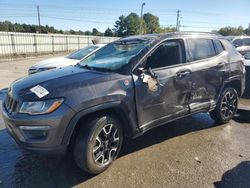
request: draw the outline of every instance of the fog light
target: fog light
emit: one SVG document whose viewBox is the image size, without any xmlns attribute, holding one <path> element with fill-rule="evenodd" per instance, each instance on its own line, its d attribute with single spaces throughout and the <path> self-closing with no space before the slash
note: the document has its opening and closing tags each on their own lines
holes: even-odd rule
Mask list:
<svg viewBox="0 0 250 188">
<path fill-rule="evenodd" d="M 44 139 L 46 138 L 51 127 L 49 126 L 21 126 L 18 128 L 20 128 L 26 138 L 27 137 L 29 139 Z"/>
</svg>

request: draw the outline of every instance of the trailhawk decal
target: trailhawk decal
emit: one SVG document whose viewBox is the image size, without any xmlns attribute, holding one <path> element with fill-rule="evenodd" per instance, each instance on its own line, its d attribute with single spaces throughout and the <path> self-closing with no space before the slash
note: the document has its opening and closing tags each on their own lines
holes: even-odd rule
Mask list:
<svg viewBox="0 0 250 188">
<path fill-rule="evenodd" d="M 49 94 L 49 93 L 46 89 L 39 85 L 38 85 L 34 87 L 29 90 L 34 93 L 40 98 L 41 98 Z"/>
</svg>

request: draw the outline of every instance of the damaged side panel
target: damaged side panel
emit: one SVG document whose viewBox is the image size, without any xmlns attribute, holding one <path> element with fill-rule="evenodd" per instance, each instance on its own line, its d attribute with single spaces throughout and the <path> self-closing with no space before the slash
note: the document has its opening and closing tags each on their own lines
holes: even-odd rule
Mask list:
<svg viewBox="0 0 250 188">
<path fill-rule="evenodd" d="M 151 127 L 153 127 L 175 118 L 178 117 L 187 115 L 189 112 L 189 100 L 192 82 L 189 75 L 183 76 L 179 76 L 180 72 L 187 71 L 189 70 L 191 74 L 190 65 L 182 65 L 177 67 L 154 70 L 154 72 L 158 78 L 156 79 L 151 76 L 146 74 L 138 76 L 134 75 L 133 76 L 135 84 L 135 88 L 136 104 L 139 123 L 139 126 L 144 129 Z"/>
</svg>

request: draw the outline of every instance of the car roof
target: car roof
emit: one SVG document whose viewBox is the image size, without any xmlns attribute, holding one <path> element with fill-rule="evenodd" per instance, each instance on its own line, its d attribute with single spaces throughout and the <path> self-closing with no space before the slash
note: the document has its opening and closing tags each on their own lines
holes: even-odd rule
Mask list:
<svg viewBox="0 0 250 188">
<path fill-rule="evenodd" d="M 117 41 L 122 42 L 127 42 L 135 40 L 161 40 L 166 38 L 187 37 L 199 37 L 216 38 L 224 38 L 223 36 L 217 33 L 207 32 L 170 32 L 168 33 L 152 34 L 138 35 L 126 37 L 122 38 Z"/>
</svg>

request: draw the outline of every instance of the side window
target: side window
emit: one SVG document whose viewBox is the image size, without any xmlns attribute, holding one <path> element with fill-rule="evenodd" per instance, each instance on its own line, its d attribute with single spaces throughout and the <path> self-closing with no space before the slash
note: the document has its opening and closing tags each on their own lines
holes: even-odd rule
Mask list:
<svg viewBox="0 0 250 188">
<path fill-rule="evenodd" d="M 209 58 L 215 56 L 216 54 L 214 46 L 212 40 L 208 39 L 205 39 L 195 38 L 193 39 L 188 39 L 189 51 L 190 57 L 189 61 L 194 61 Z"/>
<path fill-rule="evenodd" d="M 220 41 L 218 40 L 214 40 L 215 50 L 216 48 L 216 53 L 219 54 L 224 51 L 224 49 Z"/>
<path fill-rule="evenodd" d="M 233 40 L 232 44 L 233 42 L 233 46 L 234 45 L 238 47 L 243 45 L 243 43 L 242 39 L 238 39 L 240 38 Z"/>
<path fill-rule="evenodd" d="M 174 65 L 176 65 L 182 63 L 182 50 L 180 42 L 176 41 L 167 41 L 162 44 L 147 58 L 146 67 L 146 68 L 150 68 L 149 67 L 153 69 L 158 68 Z"/>
<path fill-rule="evenodd" d="M 250 60 L 250 51 L 245 52 L 245 56 L 244 54 L 245 59 Z"/>
</svg>

